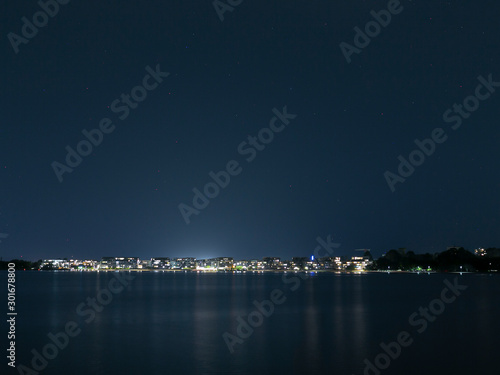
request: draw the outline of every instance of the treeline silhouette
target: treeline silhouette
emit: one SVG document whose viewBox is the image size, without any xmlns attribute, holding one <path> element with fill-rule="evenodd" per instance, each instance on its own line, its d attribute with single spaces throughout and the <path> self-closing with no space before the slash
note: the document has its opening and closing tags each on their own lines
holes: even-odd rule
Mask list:
<svg viewBox="0 0 500 375">
<path fill-rule="evenodd" d="M 489 248 L 484 251 L 482 255 L 477 255 L 461 247 L 459 248 L 451 248 L 440 253 L 432 254 L 416 254 L 411 251 L 406 252 L 404 249 L 388 251 L 385 255 L 377 259 L 369 268 L 373 270 L 401 270 L 408 271 L 420 268 L 424 270 L 430 269 L 434 271 L 449 272 L 488 272 L 500 270 L 500 248 Z"/>
<path fill-rule="evenodd" d="M 10 263 L 14 263 L 16 271 L 22 270 L 26 270 L 37 269 L 39 268 L 43 260 L 39 260 L 35 262 L 28 261 L 24 260 L 14 259 L 15 260 L 5 261 L 0 261 L 0 270 L 7 270 L 8 268 L 8 264 Z"/>
</svg>

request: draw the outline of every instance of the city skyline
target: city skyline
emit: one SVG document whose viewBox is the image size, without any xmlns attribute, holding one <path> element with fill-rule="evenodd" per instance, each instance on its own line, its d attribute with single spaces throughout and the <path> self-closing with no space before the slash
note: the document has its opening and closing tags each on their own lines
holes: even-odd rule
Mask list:
<svg viewBox="0 0 500 375">
<path fill-rule="evenodd" d="M 357 249 L 352 251 L 356 252 L 360 252 L 355 255 L 343 255 L 335 254 L 331 251 L 325 253 L 321 255 L 317 248 L 314 254 L 304 256 L 300 255 L 284 258 L 272 256 L 267 256 L 260 258 L 249 258 L 245 259 L 228 256 L 221 256 L 205 258 L 199 258 L 187 256 L 180 257 L 170 256 L 157 256 L 144 258 L 132 256 L 101 256 L 100 260 L 88 258 L 77 259 L 73 257 L 42 258 L 32 263 L 40 263 L 42 267 L 45 265 L 51 265 L 57 268 L 71 268 L 75 266 L 92 266 L 93 269 L 98 264 L 107 266 L 113 264 L 117 267 L 108 268 L 125 268 L 130 267 L 135 268 L 150 267 L 156 263 L 162 263 L 164 268 L 174 268 L 181 269 L 205 267 L 207 264 L 223 262 L 224 263 L 239 264 L 247 262 L 278 266 L 280 268 L 290 262 L 315 263 L 335 260 L 337 262 L 363 261 L 376 262 L 392 253 L 391 257 L 398 253 L 401 257 L 423 258 L 430 259 L 438 257 L 444 253 L 452 254 L 452 258 L 457 256 L 466 254 L 470 255 L 474 254 L 478 259 L 500 258 L 500 248 L 477 248 L 472 251 L 456 246 L 451 246 L 441 252 L 430 254 L 432 253 L 418 254 L 405 248 L 392 249 L 384 253 L 379 257 L 373 257 L 370 249 Z M 30 260 L 22 259 L 25 262 Z"/>
</svg>

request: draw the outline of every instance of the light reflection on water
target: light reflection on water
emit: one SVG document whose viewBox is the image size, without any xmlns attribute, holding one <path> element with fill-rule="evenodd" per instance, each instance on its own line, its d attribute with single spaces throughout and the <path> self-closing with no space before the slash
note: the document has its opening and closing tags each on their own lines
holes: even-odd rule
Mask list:
<svg viewBox="0 0 500 375">
<path fill-rule="evenodd" d="M 61 331 L 68 320 L 75 320 L 83 330 L 49 365 L 43 374 L 64 374 L 71 367 L 73 374 L 279 374 L 363 374 L 363 359 L 372 359 L 381 352 L 380 343 L 393 341 L 401 330 L 410 331 L 415 340 L 382 374 L 491 373 L 493 352 L 500 343 L 499 305 L 500 278 L 496 276 L 464 275 L 460 279 L 469 286 L 423 334 L 419 335 L 408 323 L 409 315 L 440 295 L 445 277 L 452 281 L 455 275 L 392 275 L 383 274 L 353 275 L 319 274 L 300 281 L 296 292 L 289 289 L 293 284 L 283 282 L 281 274 L 262 274 L 136 273 L 136 278 L 87 324 L 76 312 L 76 307 L 105 288 L 113 277 L 112 273 L 23 272 L 18 274 L 17 306 L 19 311 L 17 343 L 18 362 L 29 365 L 32 348 L 40 350 L 48 342 L 47 333 Z M 236 335 L 238 315 L 243 318 L 256 309 L 252 302 L 267 300 L 274 289 L 282 290 L 286 299 L 242 344 L 235 344 L 235 354 L 230 353 L 222 337 L 224 331 Z M 288 274 L 289 279 L 298 275 Z"/>
</svg>

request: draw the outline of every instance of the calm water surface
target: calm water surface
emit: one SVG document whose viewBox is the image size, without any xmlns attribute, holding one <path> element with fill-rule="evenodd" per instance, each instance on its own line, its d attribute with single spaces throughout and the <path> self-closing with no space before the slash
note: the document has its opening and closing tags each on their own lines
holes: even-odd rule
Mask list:
<svg viewBox="0 0 500 375">
<path fill-rule="evenodd" d="M 373 362 L 382 350 L 380 344 L 393 342 L 403 330 L 408 332 L 413 342 L 400 353 L 380 374 L 500 374 L 496 353 L 500 347 L 500 276 L 479 275 L 397 274 L 342 275 L 320 274 L 304 280 L 289 272 L 285 284 L 282 274 L 257 274 L 131 273 L 136 276 L 122 291 L 112 295 L 112 300 L 93 316 L 85 302 L 107 287 L 117 273 L 17 272 L 17 363 L 31 367 L 32 349 L 39 351 L 49 342 L 48 334 L 62 331 L 67 323 L 74 320 L 81 330 L 48 364 L 42 374 L 312 374 L 363 374 L 366 360 Z M 253 302 L 268 300 L 273 290 L 281 291 L 283 304 L 274 306 L 274 312 L 263 320 L 243 342 L 235 343 L 232 354 L 223 338 L 224 332 L 237 336 L 238 316 L 246 320 L 249 314 L 257 310 Z M 409 317 L 421 307 L 427 307 L 445 288 L 444 280 L 452 281 L 457 277 L 467 288 L 452 302 L 444 305 L 444 311 L 433 319 L 421 333 L 422 324 L 410 324 Z M 1 373 L 12 373 L 4 360 Z M 6 348 L 7 338 L 3 334 L 2 347 Z M 7 284 L 6 273 L 1 273 L 2 279 Z M 103 299 L 112 294 L 101 292 Z M 441 305 L 435 301 L 434 312 Z M 118 288 L 119 282 L 113 282 L 112 286 Z M 376 375 L 371 369 L 367 374 Z"/>
</svg>

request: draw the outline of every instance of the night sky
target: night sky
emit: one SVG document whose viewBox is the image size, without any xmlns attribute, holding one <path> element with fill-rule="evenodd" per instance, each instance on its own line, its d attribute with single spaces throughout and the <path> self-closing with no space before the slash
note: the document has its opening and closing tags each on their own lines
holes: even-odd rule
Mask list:
<svg viewBox="0 0 500 375">
<path fill-rule="evenodd" d="M 388 24 L 361 49 L 355 46 L 356 26 L 364 33 L 366 24 L 374 19 L 370 12 L 388 9 L 388 1 L 239 1 L 219 2 L 228 9 L 220 17 L 211 0 L 71 1 L 61 5 L 53 18 L 38 14 L 39 32 L 23 40 L 23 16 L 30 22 L 41 9 L 35 0 L 1 3 L 2 59 L 0 149 L 0 255 L 4 258 L 100 258 L 104 256 L 234 257 L 243 258 L 310 256 L 319 237 L 331 236 L 340 245 L 335 255 L 355 255 L 354 249 L 370 248 L 376 257 L 390 249 L 404 247 L 419 253 L 442 251 L 453 245 L 473 248 L 500 246 L 500 179 L 498 159 L 500 84 L 499 33 L 500 6 L 497 1 L 402 1 Z M 214 173 L 224 170 L 231 161 L 241 169 L 206 207 L 184 219 L 179 204 L 193 207 L 194 187 L 202 191 Z M 93 132 L 97 145 L 71 171 L 66 163 L 67 146 L 87 152 L 89 143 L 82 131 L 91 132 L 102 125 L 108 133 Z M 438 142 L 426 143 L 428 155 L 413 152 L 414 171 L 402 168 L 407 177 L 398 176 L 399 155 L 407 161 L 419 142 L 438 134 Z M 273 121 L 278 132 L 263 130 L 284 107 L 291 119 Z M 251 147 L 249 139 L 260 135 L 267 141 Z M 53 165 L 65 165 L 60 182 Z M 372 21 L 371 35 L 377 31 Z"/>
</svg>

